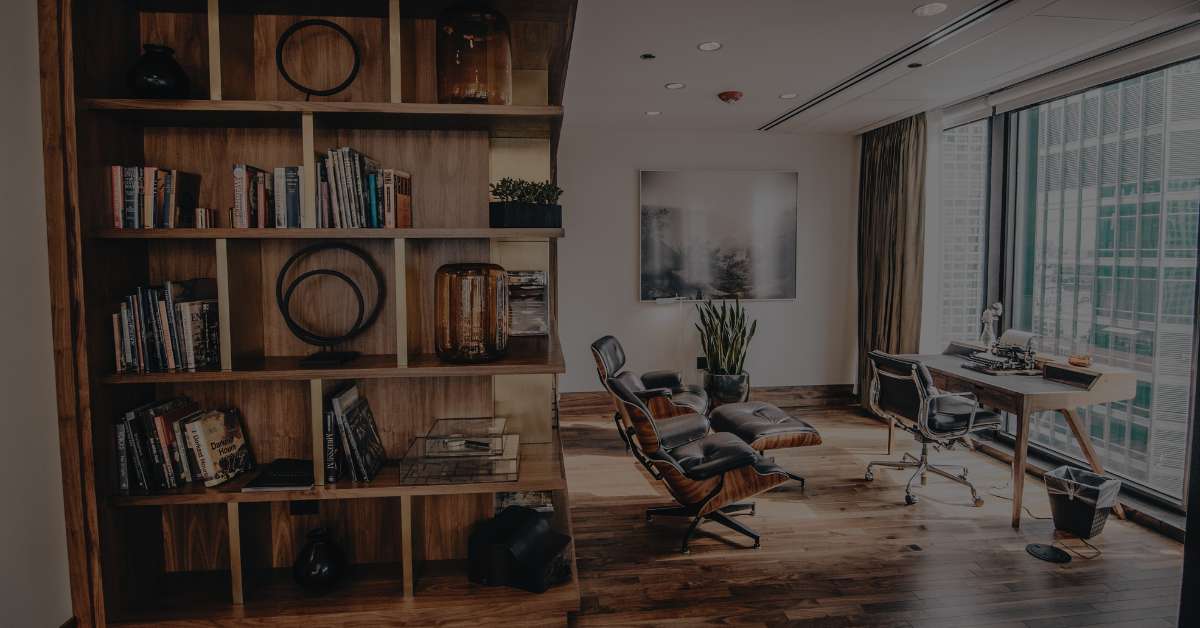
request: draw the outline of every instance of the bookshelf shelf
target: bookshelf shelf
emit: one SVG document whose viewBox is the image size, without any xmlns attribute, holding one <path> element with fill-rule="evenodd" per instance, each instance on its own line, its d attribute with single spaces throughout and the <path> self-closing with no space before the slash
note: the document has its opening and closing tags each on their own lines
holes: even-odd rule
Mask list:
<svg viewBox="0 0 1200 628">
<path fill-rule="evenodd" d="M 565 489 L 566 483 L 559 453 L 561 446 L 556 432 L 551 443 L 521 443 L 519 480 L 511 482 L 489 482 L 435 485 L 411 485 L 399 484 L 399 465 L 393 459 L 371 483 L 340 482 L 335 486 L 317 486 L 311 489 L 297 491 L 241 492 L 241 488 L 255 477 L 257 472 L 246 474 L 218 487 L 208 488 L 196 483 L 176 489 L 170 489 L 151 495 L 119 495 L 113 497 L 113 504 L 120 507 L 211 504 L 223 503 L 289 502 L 294 501 L 366 499 L 408 496 L 455 495 L 517 491 L 547 491 Z"/>
<path fill-rule="evenodd" d="M 563 108 L 556 105 L 495 105 L 380 102 L 291 101 L 279 100 L 160 100 L 95 98 L 83 100 L 83 107 L 89 111 L 106 112 L 137 123 L 156 126 L 299 127 L 302 114 L 314 114 L 321 125 L 344 128 L 441 129 L 468 129 L 487 130 L 495 137 L 548 137 L 552 127 L 562 121 Z"/>
<path fill-rule="evenodd" d="M 409 356 L 407 366 L 399 366 L 396 355 L 364 355 L 344 366 L 329 368 L 305 368 L 300 365 L 301 356 L 286 356 L 234 359 L 232 370 L 116 374 L 105 377 L 103 381 L 110 384 L 183 383 L 234 381 L 277 381 L 331 379 L 359 379 L 425 377 L 462 377 L 507 375 L 560 374 L 565 372 L 565 364 L 557 338 L 529 337 L 511 339 L 509 354 L 500 360 L 479 364 L 451 364 L 439 360 L 436 355 L 424 354 Z"/>
<path fill-rule="evenodd" d="M 199 240 L 222 239 L 394 239 L 399 238 L 422 239 L 480 239 L 503 240 L 546 240 L 566 237 L 564 229 L 478 228 L 399 228 L 389 229 L 375 228 L 353 229 L 249 229 L 215 228 L 204 229 L 180 228 L 176 229 L 102 229 L 95 234 L 96 239 L 115 240 L 129 239 L 144 240 Z"/>
</svg>

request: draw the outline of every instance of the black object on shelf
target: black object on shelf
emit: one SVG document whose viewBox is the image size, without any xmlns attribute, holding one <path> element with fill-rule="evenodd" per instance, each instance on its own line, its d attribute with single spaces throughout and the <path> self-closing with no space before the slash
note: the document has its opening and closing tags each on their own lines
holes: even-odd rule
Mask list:
<svg viewBox="0 0 1200 628">
<path fill-rule="evenodd" d="M 1082 539 L 1088 539 L 1101 533 L 1111 510 L 1116 504 L 1121 485 L 1121 481 L 1065 465 L 1046 473 L 1044 477 L 1049 497 L 1053 521 L 1056 528 L 1074 535 Z"/>
<path fill-rule="evenodd" d="M 128 78 L 130 88 L 138 98 L 157 99 L 187 99 L 190 94 L 190 82 L 186 73 L 174 57 L 174 50 L 166 46 L 155 44 L 144 44 L 144 53 L 130 70 Z"/>
<path fill-rule="evenodd" d="M 275 460 L 268 465 L 251 481 L 241 488 L 242 492 L 262 492 L 312 489 L 314 485 L 313 465 L 311 461 L 299 459 L 280 458 Z"/>
<path fill-rule="evenodd" d="M 306 99 L 314 95 L 319 96 L 328 96 L 336 94 L 346 89 L 355 79 L 361 67 L 361 54 L 358 46 L 350 34 L 341 26 L 331 21 L 323 19 L 307 19 L 298 21 L 284 31 L 278 41 L 275 53 L 277 69 L 282 77 L 291 85 L 298 90 L 306 94 Z M 341 82 L 331 88 L 325 89 L 315 88 L 304 85 L 295 80 L 287 71 L 283 58 L 284 49 L 287 43 L 294 34 L 300 30 L 308 27 L 323 27 L 332 30 L 343 38 L 350 45 L 353 55 L 353 65 L 346 78 Z"/>
<path fill-rule="evenodd" d="M 343 551 L 332 539 L 329 530 L 325 528 L 317 528 L 308 533 L 308 541 L 301 550 L 293 566 L 293 578 L 309 595 L 319 595 L 333 590 L 340 582 L 346 571 L 346 560 Z"/>
<path fill-rule="evenodd" d="M 321 348 L 321 350 L 303 359 L 300 366 L 317 368 L 336 366 L 349 362 L 359 356 L 358 351 L 334 351 L 333 347 L 356 337 L 371 327 L 379 317 L 386 299 L 386 287 L 383 274 L 368 254 L 359 248 L 340 242 L 321 242 L 302 249 L 289 258 L 281 268 L 277 277 L 276 288 L 277 305 L 290 332 L 304 342 Z M 349 286 L 355 296 L 357 311 L 355 321 L 350 329 L 339 335 L 327 335 L 315 332 L 296 321 L 291 314 L 291 301 L 298 286 L 308 278 L 326 276 L 341 280 Z M 338 270 L 319 268 L 302 272 L 285 287 L 285 279 L 292 268 L 303 259 L 313 254 L 327 250 L 338 250 L 347 252 L 358 258 L 371 274 L 376 285 L 375 299 L 370 312 L 366 313 L 366 303 L 362 290 L 350 276 Z"/>
<path fill-rule="evenodd" d="M 567 550 L 572 538 L 553 530 L 547 517 L 535 510 L 521 506 L 510 506 L 494 517 L 478 525 L 471 535 L 469 542 L 469 577 L 472 582 L 493 586 L 510 586 L 537 593 L 543 592 L 552 586 L 570 579 L 571 571 Z"/>
<path fill-rule="evenodd" d="M 558 204 L 546 204 L 512 201 L 494 201 L 489 204 L 489 225 L 493 228 L 562 228 L 562 206 Z"/>
</svg>

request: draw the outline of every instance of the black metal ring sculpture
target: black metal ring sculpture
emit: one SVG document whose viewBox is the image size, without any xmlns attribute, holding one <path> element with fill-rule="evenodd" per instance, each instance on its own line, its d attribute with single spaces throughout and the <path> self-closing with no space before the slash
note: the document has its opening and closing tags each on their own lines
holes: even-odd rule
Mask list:
<svg viewBox="0 0 1200 628">
<path fill-rule="evenodd" d="M 297 22 L 284 31 L 279 40 L 276 49 L 276 64 L 281 75 L 287 82 L 298 90 L 310 96 L 327 96 L 339 93 L 348 87 L 355 80 L 361 65 L 361 54 L 358 46 L 349 33 L 339 25 L 326 19 L 305 19 Z M 294 80 L 286 70 L 283 59 L 283 51 L 287 42 L 295 33 L 305 27 L 322 26 L 333 30 L 343 37 L 353 50 L 353 66 L 348 76 L 339 84 L 329 89 L 317 89 L 308 87 Z"/>
<path fill-rule="evenodd" d="M 288 328 L 295 336 L 306 343 L 321 347 L 330 347 L 351 340 L 372 326 L 381 313 L 386 297 L 386 289 L 383 275 L 368 254 L 354 246 L 338 242 L 322 242 L 307 247 L 294 254 L 282 267 L 277 277 L 276 288 L 277 305 Z M 303 326 L 292 317 L 290 310 L 291 300 L 298 286 L 306 280 L 318 276 L 330 276 L 340 279 L 350 287 L 356 297 L 358 309 L 354 325 L 345 333 L 337 336 L 329 336 L 317 333 Z M 314 269 L 302 273 L 289 283 L 285 291 L 284 285 L 287 274 L 300 260 L 310 255 L 325 250 L 344 250 L 358 257 L 371 272 L 377 287 L 376 299 L 369 314 L 364 319 L 365 303 L 363 292 L 353 279 L 339 271 L 331 269 Z"/>
</svg>

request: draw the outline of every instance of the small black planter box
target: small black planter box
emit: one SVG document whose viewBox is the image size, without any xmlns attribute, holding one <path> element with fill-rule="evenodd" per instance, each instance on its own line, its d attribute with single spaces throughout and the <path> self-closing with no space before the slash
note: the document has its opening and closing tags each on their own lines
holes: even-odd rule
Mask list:
<svg viewBox="0 0 1200 628">
<path fill-rule="evenodd" d="M 555 204 L 551 205 L 519 202 L 490 202 L 490 223 L 491 228 L 562 228 L 562 210 L 561 205 Z"/>
</svg>

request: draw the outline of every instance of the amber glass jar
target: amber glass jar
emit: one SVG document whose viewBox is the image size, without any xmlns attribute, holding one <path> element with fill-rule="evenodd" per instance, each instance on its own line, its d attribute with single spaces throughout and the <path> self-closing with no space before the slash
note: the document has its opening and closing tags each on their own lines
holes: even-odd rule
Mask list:
<svg viewBox="0 0 1200 628">
<path fill-rule="evenodd" d="M 437 19 L 437 40 L 438 102 L 503 105 L 512 104 L 512 67 L 509 25 L 506 17 L 481 2 L 464 2 L 444 11 Z"/>
<path fill-rule="evenodd" d="M 510 324 L 508 301 L 508 285 L 506 271 L 498 265 L 479 263 L 444 264 L 435 274 L 435 348 L 439 357 L 446 361 L 464 363 L 485 362 L 503 357 L 507 349 Z"/>
</svg>

